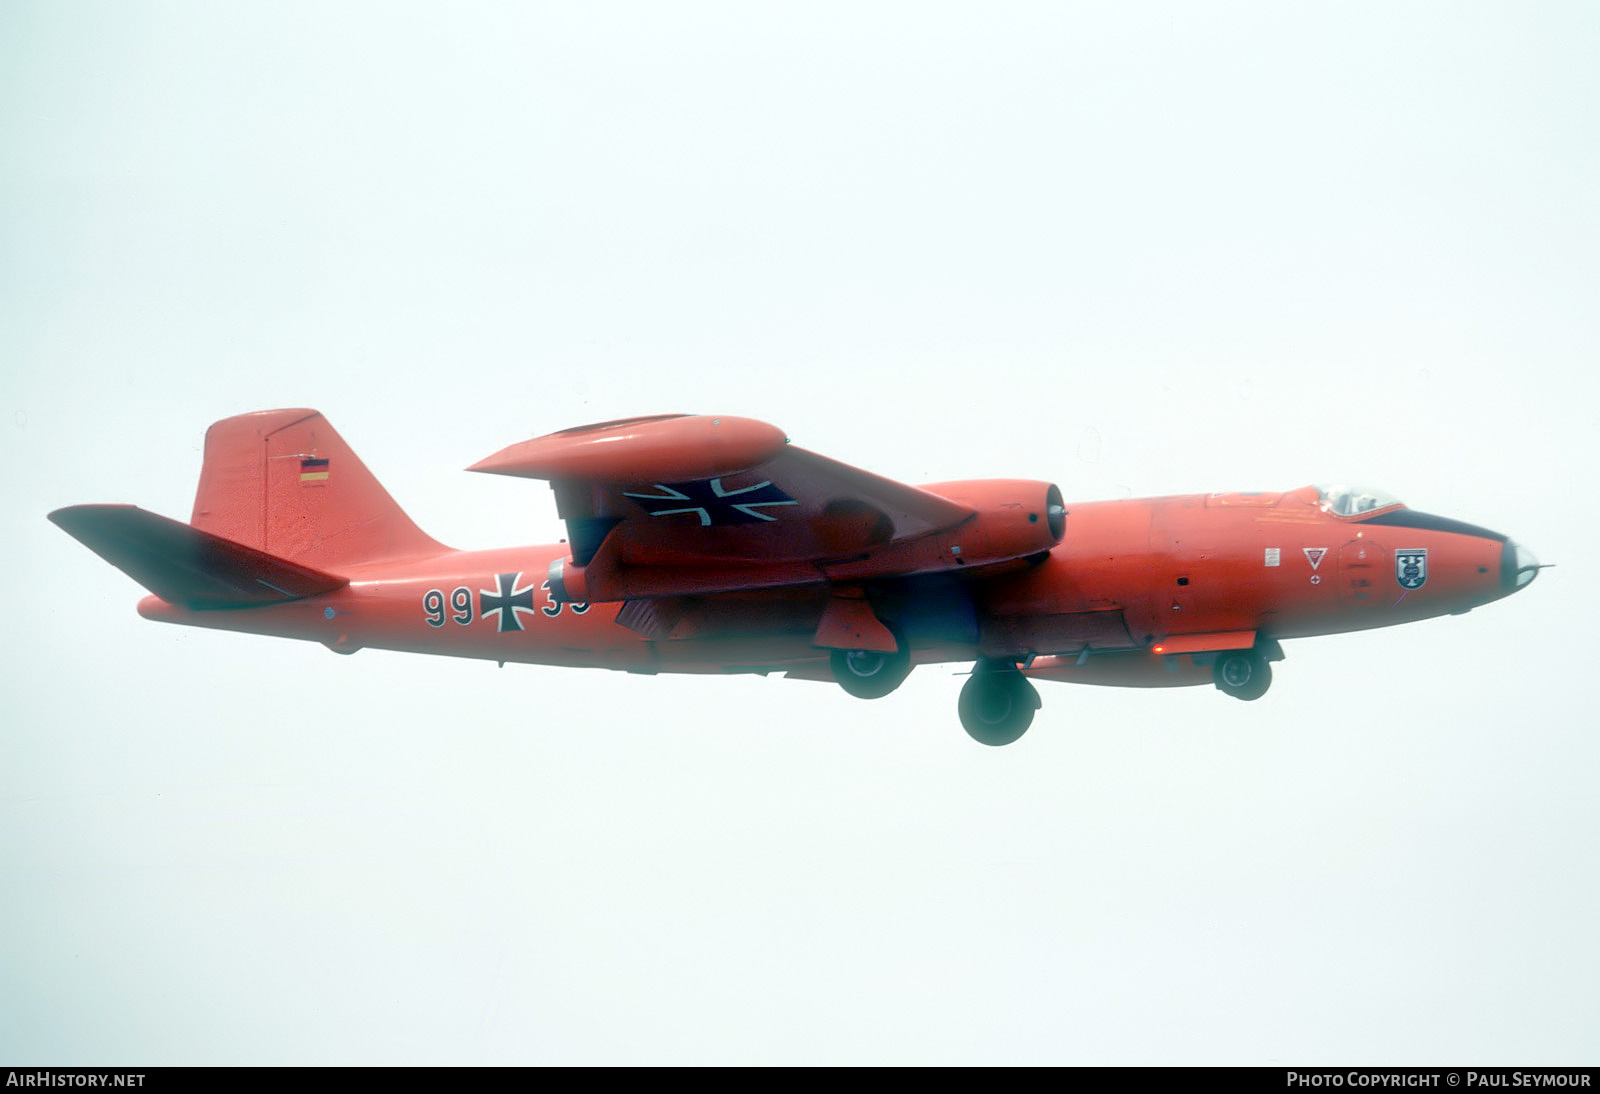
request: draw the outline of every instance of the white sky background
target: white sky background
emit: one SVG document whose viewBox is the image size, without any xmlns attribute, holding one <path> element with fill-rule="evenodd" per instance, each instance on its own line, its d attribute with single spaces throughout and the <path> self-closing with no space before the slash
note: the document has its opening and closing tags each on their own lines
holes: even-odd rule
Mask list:
<svg viewBox="0 0 1600 1094">
<path fill-rule="evenodd" d="M 1600 331 L 1600 13 L 1590 4 L 324 6 L 9 3 L 0 8 L 0 389 L 11 610 L 0 659 L 0 1063 L 699 1062 L 1595 1063 L 1600 1045 L 1597 733 L 1590 685 Z M 1043 685 L 1045 709 L 1019 745 L 992 751 L 969 742 L 954 716 L 962 666 L 922 668 L 891 698 L 864 704 L 830 686 L 754 678 L 652 678 L 407 657 L 163 627 L 133 614 L 140 590 L 44 521 L 61 504 L 121 500 L 187 518 L 207 424 L 238 411 L 318 406 L 426 530 L 457 547 L 548 541 L 562 534 L 545 487 L 458 470 L 514 440 L 598 419 L 682 410 L 768 418 L 804 446 L 909 482 L 996 475 L 1055 479 L 1071 499 L 1357 481 L 1392 489 L 1415 507 L 1499 528 L 1559 565 L 1523 594 L 1468 615 L 1363 635 L 1292 642 L 1265 699 L 1241 704 L 1207 688 L 1146 692 Z"/>
</svg>

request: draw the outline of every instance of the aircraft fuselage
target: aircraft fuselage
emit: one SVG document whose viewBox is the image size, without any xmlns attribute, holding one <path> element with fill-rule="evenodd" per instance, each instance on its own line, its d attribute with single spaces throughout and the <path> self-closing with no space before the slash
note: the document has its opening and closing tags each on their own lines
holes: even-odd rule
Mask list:
<svg viewBox="0 0 1600 1094">
<path fill-rule="evenodd" d="M 1462 612 L 1505 596 L 1519 587 L 1519 549 L 1503 535 L 1403 509 L 1355 518 L 1337 517 L 1317 505 L 1314 490 L 1279 494 L 1212 494 L 1070 504 L 1064 539 L 1041 559 L 1007 573 L 888 581 L 867 593 L 886 622 L 907 634 L 914 662 L 1073 656 L 1087 666 L 1102 654 L 1150 650 L 1194 636 L 1246 634 L 1286 639 L 1372 628 Z M 830 652 L 812 644 L 829 585 L 674 599 L 653 626 L 617 622 L 622 605 L 558 602 L 543 575 L 568 549 L 566 544 L 482 551 L 456 551 L 384 566 L 370 577 L 352 568 L 348 586 L 317 597 L 243 610 L 188 610 L 148 596 L 140 613 L 154 620 L 318 641 L 341 653 L 374 648 L 510 662 L 657 672 L 797 671 L 826 661 Z"/>
<path fill-rule="evenodd" d="M 549 482 L 569 538 L 559 544 L 483 551 L 451 551 L 416 526 L 318 411 L 291 408 L 233 416 L 210 427 L 191 522 L 183 523 L 125 505 L 67 506 L 50 519 L 153 593 L 139 605 L 147 619 L 318 642 L 341 654 L 369 648 L 511 662 L 660 673 L 770 673 L 835 682 L 858 699 L 890 695 L 918 663 L 971 661 L 957 712 L 973 739 L 994 746 L 1020 738 L 1040 705 L 1033 679 L 1144 687 L 1207 684 L 1244 701 L 1265 694 L 1285 639 L 1366 629 L 1468 611 L 1524 587 L 1540 569 L 1530 553 L 1494 531 L 1410 510 L 1379 490 L 1312 486 L 1277 494 L 1210 494 L 1065 504 L 1057 485 L 1029 479 L 983 479 L 909 486 L 791 445 L 782 430 L 757 420 L 701 415 L 662 415 L 595 423 L 512 444 L 471 469 Z"/>
</svg>

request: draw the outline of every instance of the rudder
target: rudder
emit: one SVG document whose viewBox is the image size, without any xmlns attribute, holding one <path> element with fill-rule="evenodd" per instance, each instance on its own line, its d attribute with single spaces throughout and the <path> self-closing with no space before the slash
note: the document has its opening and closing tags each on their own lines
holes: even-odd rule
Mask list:
<svg viewBox="0 0 1600 1094">
<path fill-rule="evenodd" d="M 294 562 L 333 569 L 352 564 L 438 554 L 448 550 L 417 527 L 319 412 L 308 409 L 284 409 L 245 414 L 218 421 L 207 431 L 203 465 L 190 524 L 195 528 Z"/>
</svg>

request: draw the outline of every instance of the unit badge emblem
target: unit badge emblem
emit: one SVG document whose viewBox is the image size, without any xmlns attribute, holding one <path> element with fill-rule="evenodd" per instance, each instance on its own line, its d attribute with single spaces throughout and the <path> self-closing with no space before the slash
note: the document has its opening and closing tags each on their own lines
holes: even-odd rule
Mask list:
<svg viewBox="0 0 1600 1094">
<path fill-rule="evenodd" d="M 1421 588 L 1427 580 L 1427 549 L 1405 549 L 1395 551 L 1395 571 L 1398 584 L 1407 591 Z"/>
</svg>

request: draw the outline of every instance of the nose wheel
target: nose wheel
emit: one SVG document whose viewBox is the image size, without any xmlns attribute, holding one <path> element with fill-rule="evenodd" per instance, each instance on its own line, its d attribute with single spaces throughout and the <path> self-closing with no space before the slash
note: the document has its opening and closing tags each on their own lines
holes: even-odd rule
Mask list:
<svg viewBox="0 0 1600 1094">
<path fill-rule="evenodd" d="M 982 744 L 995 747 L 1013 743 L 1026 732 L 1041 704 L 1036 688 L 1010 662 L 979 661 L 962 689 L 958 704 L 958 712 L 964 728 L 972 738 Z"/>
<path fill-rule="evenodd" d="M 1271 666 L 1255 649 L 1219 653 L 1213 669 L 1214 685 L 1226 694 L 1245 701 L 1259 699 L 1268 689 L 1271 682 Z"/>
</svg>

